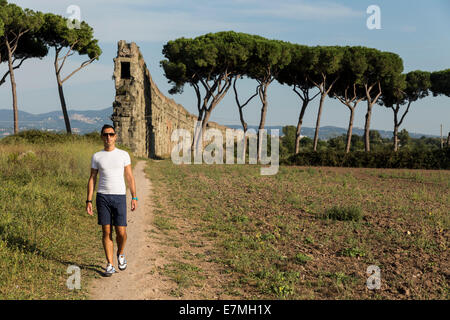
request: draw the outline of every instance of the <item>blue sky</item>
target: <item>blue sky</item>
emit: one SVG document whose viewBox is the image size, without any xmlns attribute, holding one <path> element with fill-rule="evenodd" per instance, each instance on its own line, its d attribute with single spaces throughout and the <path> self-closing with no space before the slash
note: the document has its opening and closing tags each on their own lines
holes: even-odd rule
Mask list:
<svg viewBox="0 0 450 320">
<path fill-rule="evenodd" d="M 81 12 L 81 18 L 91 25 L 103 51 L 101 58 L 65 83 L 65 91 L 69 109 L 74 110 L 111 108 L 114 100 L 113 61 L 117 51 L 117 40 L 135 41 L 139 45 L 153 78 L 162 92 L 184 106 L 189 112 L 196 113 L 196 102 L 192 88 L 186 86 L 184 94 L 172 96 L 168 94 L 169 85 L 158 62 L 163 59 L 162 48 L 167 41 L 181 37 L 194 37 L 205 33 L 228 30 L 256 34 L 270 38 L 310 45 L 360 45 L 397 53 L 403 58 L 405 72 L 418 69 L 432 71 L 450 68 L 450 0 L 411 1 L 401 0 L 372 1 L 358 0 L 304 1 L 232 0 L 226 1 L 192 0 L 11 0 L 22 7 L 69 16 L 67 9 L 70 5 L 77 5 Z M 60 110 L 55 78 L 52 65 L 53 51 L 43 60 L 28 60 L 17 72 L 19 110 L 36 113 Z M 428 97 L 413 104 L 402 126 L 409 131 L 439 135 L 441 123 L 445 132 L 450 131 L 450 97 Z M 301 103 L 289 87 L 273 83 L 269 90 L 269 106 L 266 125 L 296 125 Z M 331 125 L 346 127 L 348 122 L 348 109 L 334 99 L 327 98 L 320 126 Z M 239 124 L 239 116 L 231 90 L 228 95 L 214 111 L 210 120 L 225 124 Z M 372 129 L 392 130 L 393 120 L 392 110 L 377 106 L 372 117 Z M 371 5 L 378 5 L 381 10 L 381 30 L 369 30 L 365 23 L 370 16 L 365 10 Z M 260 104 L 256 99 L 246 107 L 245 115 L 248 123 L 255 125 L 259 122 Z M 316 99 L 305 113 L 304 126 L 314 127 L 319 103 Z M 7 83 L 0 87 L 0 108 L 11 108 L 11 88 Z M 365 106 L 362 102 L 356 109 L 355 127 L 364 127 Z M 241 83 L 240 92 L 242 97 L 253 92 L 255 83 L 247 79 Z M 64 69 L 68 72 L 82 62 L 82 57 L 73 56 Z M 6 64 L 2 64 L 1 71 L 6 70 Z"/>
</svg>

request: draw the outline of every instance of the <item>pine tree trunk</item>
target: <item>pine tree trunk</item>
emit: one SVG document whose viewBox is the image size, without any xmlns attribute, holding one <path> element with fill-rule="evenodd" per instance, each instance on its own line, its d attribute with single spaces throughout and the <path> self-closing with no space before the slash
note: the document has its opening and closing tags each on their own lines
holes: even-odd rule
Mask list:
<svg viewBox="0 0 450 320">
<path fill-rule="evenodd" d="M 263 84 L 265 85 L 261 86 L 260 90 L 262 90 L 262 94 L 261 99 L 262 97 L 262 102 L 261 117 L 257 135 L 257 161 L 261 161 L 261 157 L 262 149 L 261 151 L 262 145 L 262 140 L 263 136 L 261 134 L 261 130 L 264 129 L 268 103 L 267 102 L 267 88 L 268 84 Z"/>
<path fill-rule="evenodd" d="M 244 159 L 245 159 L 247 144 L 246 133 L 248 129 L 248 126 L 244 119 L 243 111 L 239 104 L 238 103 L 238 108 L 240 117 L 240 121 L 242 125 L 244 134 L 243 137 L 244 141 L 242 142 L 244 143 L 243 150 Z"/>
<path fill-rule="evenodd" d="M 347 140 L 346 149 L 346 153 L 349 153 L 350 151 L 351 142 L 352 134 L 352 130 L 354 118 L 354 109 L 349 107 L 350 111 L 350 116 L 348 129 L 347 134 Z"/>
<path fill-rule="evenodd" d="M 398 131 L 399 125 L 400 125 L 398 120 L 399 104 L 396 105 L 398 106 L 392 108 L 394 113 L 394 129 L 393 133 L 394 145 L 394 152 L 397 152 L 398 150 Z"/>
<path fill-rule="evenodd" d="M 394 152 L 397 152 L 398 150 L 398 141 L 399 143 L 398 134 L 398 130 L 399 126 L 397 125 L 395 125 L 394 128 Z"/>
<path fill-rule="evenodd" d="M 296 132 L 295 155 L 296 154 L 298 154 L 300 150 L 301 131 L 301 129 L 303 121 L 304 114 L 307 107 L 309 101 L 306 98 L 303 102 L 301 110 L 298 121 Z"/>
<path fill-rule="evenodd" d="M 66 128 L 66 132 L 69 134 L 72 134 L 70 123 L 70 121 L 67 110 L 63 89 L 63 82 L 61 81 L 60 74 L 60 68 L 58 62 L 59 55 L 61 48 L 59 49 L 58 50 L 55 46 L 55 58 L 54 62 L 55 74 L 57 82 L 59 96 L 62 110 Z"/>
<path fill-rule="evenodd" d="M 13 103 L 13 107 L 14 129 L 14 134 L 18 134 L 19 130 L 18 121 L 18 114 L 17 95 L 16 84 L 14 70 L 13 66 L 12 53 L 10 45 L 8 41 L 8 40 L 5 41 L 6 45 L 8 54 L 8 64 L 10 75 L 11 88 L 12 92 Z"/>
<path fill-rule="evenodd" d="M 243 144 L 244 142 L 243 149 L 243 155 L 244 163 L 246 163 L 246 157 L 248 145 L 247 138 L 247 130 L 249 129 L 245 128 L 244 131 L 243 140 L 244 138 Z"/>
<path fill-rule="evenodd" d="M 191 148 L 194 153 L 200 151 L 199 148 L 199 144 L 202 140 L 202 137 L 201 126 L 198 125 L 203 123 L 203 113 L 204 115 L 203 109 L 199 114 L 197 118 L 197 123 L 195 127 L 194 128 L 194 134 L 192 143 Z"/>
<path fill-rule="evenodd" d="M 370 126 L 371 116 L 373 104 L 372 104 L 369 102 L 367 102 L 368 106 L 367 111 L 365 118 L 365 128 L 364 132 L 365 150 L 366 152 L 370 152 Z"/>
<path fill-rule="evenodd" d="M 209 119 L 213 110 L 221 101 L 228 91 L 232 83 L 230 78 L 226 80 L 225 87 L 221 90 L 219 89 L 218 97 L 217 95 L 215 98 L 213 94 L 213 100 L 210 102 L 209 107 L 206 107 L 209 100 L 208 93 L 205 97 L 203 101 L 203 106 L 200 110 L 198 118 L 198 121 L 201 121 L 201 132 L 195 132 L 194 135 L 195 152 L 203 152 L 203 147 L 204 145 L 203 140 L 204 134 L 206 130 Z M 213 86 L 211 90 L 213 91 L 217 89 L 217 82 Z"/>
<path fill-rule="evenodd" d="M 313 150 L 317 152 L 318 138 L 320 123 L 321 115 L 324 101 L 326 97 L 327 93 L 323 92 L 325 93 L 322 93 L 319 106 L 318 114 L 316 122 L 316 126 L 315 130 L 314 141 Z"/>
<path fill-rule="evenodd" d="M 62 83 L 60 83 L 59 76 L 57 76 L 58 80 L 58 90 L 61 106 L 65 123 L 66 129 L 67 134 L 72 134 L 69 116 L 68 115 L 67 108 L 64 95 Z"/>
<path fill-rule="evenodd" d="M 210 116 L 212 112 L 212 110 L 208 111 L 209 110 L 206 110 L 204 116 L 204 118 L 202 122 L 201 133 L 199 139 L 200 137 L 200 141 L 199 141 L 201 149 L 200 148 L 201 152 L 203 152 L 203 148 L 204 146 L 203 142 L 203 138 L 207 128 L 207 124 L 209 120 Z"/>
</svg>

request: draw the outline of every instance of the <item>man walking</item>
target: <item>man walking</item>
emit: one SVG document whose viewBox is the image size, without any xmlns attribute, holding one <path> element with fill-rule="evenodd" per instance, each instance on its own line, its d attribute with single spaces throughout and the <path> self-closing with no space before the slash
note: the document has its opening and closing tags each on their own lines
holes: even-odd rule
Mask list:
<svg viewBox="0 0 450 320">
<path fill-rule="evenodd" d="M 107 261 L 105 276 L 110 276 L 116 272 L 113 261 L 113 257 L 114 245 L 112 235 L 112 226 L 115 226 L 117 246 L 118 248 L 117 253 L 118 269 L 125 270 L 127 266 L 127 262 L 124 254 L 124 249 L 127 238 L 126 228 L 127 222 L 126 185 L 125 186 L 124 175 L 132 195 L 131 208 L 133 212 L 137 207 L 137 202 L 135 182 L 131 167 L 131 161 L 128 153 L 115 147 L 116 137 L 115 131 L 113 127 L 109 125 L 104 125 L 101 131 L 101 134 L 104 145 L 104 150 L 98 152 L 93 155 L 91 163 L 91 172 L 87 188 L 86 210 L 89 215 L 93 216 L 92 200 L 97 178 L 99 172 L 99 184 L 96 199 L 96 204 L 98 216 L 98 224 L 102 226 L 103 238 L 103 245 Z"/>
</svg>

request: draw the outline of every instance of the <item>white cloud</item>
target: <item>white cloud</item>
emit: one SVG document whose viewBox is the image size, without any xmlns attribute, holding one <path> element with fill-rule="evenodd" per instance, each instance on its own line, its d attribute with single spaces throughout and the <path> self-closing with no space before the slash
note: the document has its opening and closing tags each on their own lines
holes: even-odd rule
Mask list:
<svg viewBox="0 0 450 320">
<path fill-rule="evenodd" d="M 56 1 L 44 0 L 37 1 L 25 0 L 17 0 L 16 3 L 21 6 L 44 12 L 51 12 L 68 17 L 66 10 L 70 5 L 76 5 L 80 7 L 81 19 L 89 23 L 94 28 L 94 36 L 102 42 L 115 42 L 119 39 L 128 39 L 132 41 L 163 41 L 182 36 L 194 36 L 205 33 L 236 28 L 236 23 L 222 16 L 208 14 L 208 5 L 199 5 L 198 1 L 190 2 L 178 0 L 158 0 L 154 1 L 144 0 L 97 0 L 93 1 L 83 0 L 59 0 L 55 6 Z M 240 27 L 251 27 L 249 23 L 239 23 Z"/>
<path fill-rule="evenodd" d="M 262 16 L 298 20 L 323 20 L 336 19 L 360 17 L 364 17 L 365 13 L 362 11 L 358 11 L 340 4 L 330 2 L 310 3 L 303 2 L 297 3 L 284 3 L 272 2 L 262 7 L 246 10 L 246 13 L 255 16 Z"/>
<path fill-rule="evenodd" d="M 209 32 L 213 32 L 225 30 L 235 30 L 252 33 L 256 32 L 260 34 L 272 31 L 275 27 L 268 24 L 265 18 L 270 17 L 281 18 L 284 24 L 286 19 L 305 20 L 317 19 L 325 20 L 364 16 L 364 12 L 359 12 L 345 6 L 332 2 L 304 2 L 255 0 L 232 0 L 228 2 L 211 1 L 153 0 L 55 0 L 16 0 L 17 5 L 45 12 L 51 12 L 69 17 L 66 9 L 71 5 L 79 5 L 81 12 L 81 19 L 87 21 L 94 29 L 95 37 L 104 42 L 115 42 L 119 39 L 128 39 L 134 41 L 142 41 L 159 42 L 183 36 L 194 36 Z M 260 18 L 260 19 L 248 21 L 248 16 Z"/>
<path fill-rule="evenodd" d="M 177 12 L 166 13 L 144 12 L 146 13 L 135 14 L 132 20 L 125 14 L 118 18 L 100 17 L 94 20 L 89 20 L 96 31 L 96 37 L 105 42 L 115 42 L 119 39 L 126 39 L 132 41 L 164 41 L 183 36 L 187 37 L 194 36 L 204 33 L 222 30 L 228 30 L 234 28 L 234 24 L 215 20 L 198 18 L 189 13 Z"/>
</svg>

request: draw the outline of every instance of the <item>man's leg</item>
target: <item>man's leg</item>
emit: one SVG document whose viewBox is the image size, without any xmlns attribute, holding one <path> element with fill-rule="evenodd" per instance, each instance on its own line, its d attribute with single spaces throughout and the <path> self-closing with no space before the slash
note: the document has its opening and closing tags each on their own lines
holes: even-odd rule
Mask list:
<svg viewBox="0 0 450 320">
<path fill-rule="evenodd" d="M 124 252 L 124 250 L 127 238 L 126 227 L 127 226 L 115 226 L 116 232 L 116 238 L 118 249 L 117 255 L 122 255 Z"/>
<path fill-rule="evenodd" d="M 111 225 L 102 225 L 103 237 L 103 246 L 104 248 L 107 261 L 109 264 L 113 265 L 113 251 L 114 245 L 112 237 L 112 230 Z"/>
<path fill-rule="evenodd" d="M 115 197 L 115 201 L 116 207 L 113 216 L 113 221 L 115 226 L 116 232 L 116 239 L 118 248 L 117 255 L 121 255 L 124 254 L 124 250 L 127 238 L 126 228 L 127 224 L 127 214 L 126 195 L 120 195 Z"/>
</svg>

